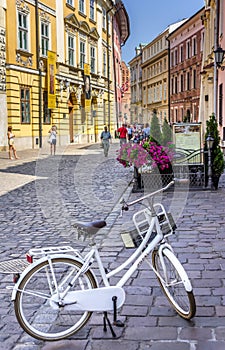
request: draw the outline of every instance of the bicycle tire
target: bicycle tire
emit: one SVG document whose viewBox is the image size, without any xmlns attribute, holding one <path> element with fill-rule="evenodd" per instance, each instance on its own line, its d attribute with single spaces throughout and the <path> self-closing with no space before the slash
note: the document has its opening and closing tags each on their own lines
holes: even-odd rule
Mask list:
<svg viewBox="0 0 225 350">
<path fill-rule="evenodd" d="M 72 306 L 60 307 L 53 307 L 49 300 L 54 291 L 54 284 L 48 261 L 46 260 L 38 265 L 28 272 L 19 284 L 14 303 L 15 313 L 20 326 L 30 335 L 35 338 L 46 341 L 54 341 L 64 339 L 72 335 L 82 328 L 87 322 L 93 312 L 72 310 Z M 68 278 L 66 286 L 69 284 L 71 277 L 70 273 L 74 275 L 81 267 L 82 263 L 74 259 L 63 257 L 52 258 L 51 262 L 54 269 L 55 277 L 58 285 Z M 88 270 L 79 277 L 76 284 L 73 287 L 72 291 L 76 290 L 97 288 L 97 284 L 92 272 Z M 63 285 L 60 290 L 63 291 Z M 47 278 L 49 278 L 49 283 Z"/>
<path fill-rule="evenodd" d="M 163 249 L 162 253 L 167 273 L 168 282 L 165 283 L 166 279 L 165 275 L 160 259 L 159 255 L 158 250 L 154 250 L 152 255 L 152 259 L 153 267 L 162 278 L 162 279 L 156 274 L 159 284 L 170 303 L 179 315 L 183 318 L 187 320 L 191 319 L 195 315 L 196 311 L 196 305 L 194 295 L 192 290 L 190 291 L 184 286 L 187 281 L 190 283 L 186 273 L 183 267 L 175 255 L 170 251 L 168 255 L 168 249 Z M 185 284 L 181 274 L 186 275 L 186 280 Z"/>
</svg>

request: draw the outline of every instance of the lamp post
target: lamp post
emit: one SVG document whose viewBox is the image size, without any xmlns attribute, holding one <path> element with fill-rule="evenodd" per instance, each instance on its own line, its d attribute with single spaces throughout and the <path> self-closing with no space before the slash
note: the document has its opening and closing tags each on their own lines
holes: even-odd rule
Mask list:
<svg viewBox="0 0 225 350">
<path fill-rule="evenodd" d="M 214 51 L 215 59 L 216 66 L 222 70 L 224 70 L 225 68 L 225 66 L 222 66 L 223 61 L 225 53 L 225 49 L 224 51 L 220 46 Z"/>
<path fill-rule="evenodd" d="M 212 189 L 212 169 L 211 156 L 211 152 L 213 145 L 214 139 L 209 133 L 208 136 L 206 140 L 207 147 L 208 151 L 208 183 L 207 187 L 208 189 Z"/>
</svg>

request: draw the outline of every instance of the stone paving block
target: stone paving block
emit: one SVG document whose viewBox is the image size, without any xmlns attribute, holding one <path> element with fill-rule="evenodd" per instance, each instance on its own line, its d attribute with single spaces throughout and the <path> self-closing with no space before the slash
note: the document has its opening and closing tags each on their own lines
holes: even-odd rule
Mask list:
<svg viewBox="0 0 225 350">
<path fill-rule="evenodd" d="M 163 328 L 155 327 L 141 327 L 137 326 L 139 327 L 130 327 L 125 329 L 124 339 L 127 339 L 137 341 L 142 341 L 161 340 L 165 340 L 163 341 L 169 340 L 173 340 L 177 339 L 178 333 L 177 335 L 177 330 L 173 327 L 161 327 Z"/>
<path fill-rule="evenodd" d="M 187 327 L 186 328 L 182 328 L 179 333 L 179 339 L 186 340 L 207 340 L 205 339 L 211 340 L 213 335 L 212 333 L 212 329 L 208 328 L 207 328 Z"/>
<path fill-rule="evenodd" d="M 131 341 L 130 342 L 118 339 L 113 339 L 115 340 L 104 340 L 96 341 L 96 340 L 92 342 L 91 347 L 90 349 L 93 350 L 127 350 L 138 350 L 139 348 L 139 344 Z M 45 350 L 44 348 L 43 350 Z"/>
<path fill-rule="evenodd" d="M 146 327 L 152 327 L 157 325 L 158 323 L 158 319 L 156 317 L 152 317 L 147 315 L 146 317 L 134 317 L 136 316 L 129 317 L 127 322 L 125 323 L 128 328 L 131 327 L 141 326 Z M 167 324 L 168 327 L 171 324 Z"/>
<path fill-rule="evenodd" d="M 186 342 L 178 342 L 180 341 L 174 342 L 168 342 L 164 341 L 162 342 L 152 342 L 146 345 L 145 344 L 141 345 L 140 350 L 178 350 L 191 350 L 190 348 L 190 344 Z"/>
<path fill-rule="evenodd" d="M 198 342 L 196 346 L 196 350 L 224 350 L 225 348 L 225 342 L 211 341 L 205 342 L 207 341 L 200 341 L 202 342 Z"/>
<path fill-rule="evenodd" d="M 168 327 L 178 327 L 176 328 L 194 327 L 194 324 L 192 320 L 186 320 L 177 315 L 176 315 L 172 317 L 164 316 L 159 316 L 158 319 L 158 326 L 161 327 L 167 326 Z"/>
<path fill-rule="evenodd" d="M 48 343 L 39 349 L 46 350 L 85 350 L 87 345 L 87 340 L 63 340 L 61 341 Z"/>
<path fill-rule="evenodd" d="M 217 327 L 215 330 L 215 336 L 216 340 L 221 340 L 225 341 L 225 327 Z"/>
<path fill-rule="evenodd" d="M 225 317 L 218 317 L 217 315 L 213 317 L 205 317 L 203 316 L 195 317 L 193 320 L 195 327 L 206 327 L 206 328 L 210 327 L 214 329 L 218 327 L 224 326 L 225 328 Z"/>
<path fill-rule="evenodd" d="M 146 306 L 134 306 L 126 305 L 126 303 L 123 307 L 121 312 L 119 313 L 123 316 L 146 316 L 148 312 L 148 307 Z"/>
</svg>

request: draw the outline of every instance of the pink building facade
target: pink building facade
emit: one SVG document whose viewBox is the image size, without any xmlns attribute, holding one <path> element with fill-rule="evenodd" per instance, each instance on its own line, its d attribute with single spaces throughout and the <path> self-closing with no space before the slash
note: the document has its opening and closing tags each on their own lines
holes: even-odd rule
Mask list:
<svg viewBox="0 0 225 350">
<path fill-rule="evenodd" d="M 220 136 L 222 143 L 223 149 L 225 146 L 225 59 L 224 59 L 220 68 L 217 69 L 218 78 L 217 91 L 217 119 L 219 127 L 220 135 Z M 225 49 L 225 15 L 224 17 L 225 9 L 225 5 L 224 1 L 220 1 L 219 4 L 220 8 L 219 10 L 218 27 L 218 31 L 217 46 L 221 47 L 224 51 Z"/>
<path fill-rule="evenodd" d="M 168 38 L 170 45 L 170 122 L 198 122 L 200 99 L 200 90 L 201 80 L 200 76 L 201 68 L 204 33 L 204 27 L 202 23 L 201 16 L 203 13 L 204 7 L 195 14 L 170 34 Z"/>
<path fill-rule="evenodd" d="M 117 0 L 115 4 L 115 15 L 113 21 L 113 58 L 114 80 L 114 91 L 115 95 L 114 102 L 115 100 L 114 107 L 114 114 L 116 115 L 117 123 L 117 129 L 119 125 L 121 120 L 124 93 L 122 88 L 123 86 L 123 67 L 121 46 L 123 46 L 128 38 L 130 34 L 130 29 L 129 18 L 125 8 L 121 0 Z"/>
</svg>

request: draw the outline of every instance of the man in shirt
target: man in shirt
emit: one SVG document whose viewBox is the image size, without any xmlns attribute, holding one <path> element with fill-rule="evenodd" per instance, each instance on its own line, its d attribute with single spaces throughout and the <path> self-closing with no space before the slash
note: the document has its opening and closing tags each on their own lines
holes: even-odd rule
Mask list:
<svg viewBox="0 0 225 350">
<path fill-rule="evenodd" d="M 107 128 L 107 126 L 105 126 L 104 129 L 104 131 L 102 131 L 101 136 L 102 143 L 104 151 L 105 158 L 106 157 L 108 156 L 109 148 L 110 144 L 109 146 L 109 140 L 111 140 L 111 135 Z"/>
<path fill-rule="evenodd" d="M 127 142 L 127 129 L 125 124 L 122 124 L 122 127 L 118 128 L 117 131 L 118 133 L 119 131 L 120 146 L 125 143 Z"/>
</svg>

